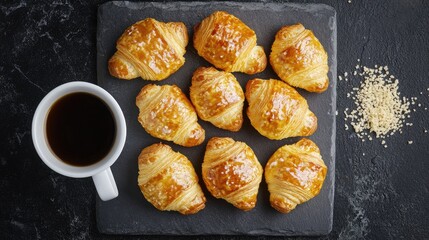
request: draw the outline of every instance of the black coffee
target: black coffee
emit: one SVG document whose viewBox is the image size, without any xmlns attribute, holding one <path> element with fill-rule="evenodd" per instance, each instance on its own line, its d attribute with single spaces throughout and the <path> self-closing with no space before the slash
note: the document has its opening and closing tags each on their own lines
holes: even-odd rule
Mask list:
<svg viewBox="0 0 429 240">
<path fill-rule="evenodd" d="M 87 166 L 96 163 L 105 157 L 108 153 L 113 145 L 116 133 L 115 121 L 110 110 L 103 100 L 93 95 L 87 93 L 79 92 L 67 95 L 61 98 L 54 103 L 49 112 L 46 123 L 47 139 L 52 150 L 62 161 L 71 165 L 78 166 Z"/>
</svg>

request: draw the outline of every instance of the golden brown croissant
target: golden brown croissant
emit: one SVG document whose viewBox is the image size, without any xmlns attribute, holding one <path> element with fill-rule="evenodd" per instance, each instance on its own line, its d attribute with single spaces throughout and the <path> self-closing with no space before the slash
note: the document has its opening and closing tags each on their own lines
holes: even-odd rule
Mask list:
<svg viewBox="0 0 429 240">
<path fill-rule="evenodd" d="M 118 40 L 116 44 L 117 52 L 109 59 L 108 67 L 110 74 L 115 77 L 122 79 L 133 79 L 139 76 L 144 79 L 149 80 L 163 80 L 179 69 L 184 64 L 185 60 L 183 56 L 186 51 L 185 49 L 188 42 L 188 38 L 186 26 L 180 22 L 171 22 L 167 23 L 159 22 L 152 18 L 148 18 L 134 24 L 126 29 L 122 35 Z"/>
<path fill-rule="evenodd" d="M 193 39 L 195 49 L 199 52 L 197 53 L 216 67 L 228 72 L 243 72 L 249 74 L 253 74 L 261 72 L 265 69 L 267 62 L 266 56 L 262 47 L 257 45 L 257 40 L 255 32 L 246 25 L 238 18 L 224 11 L 217 11 L 212 14 L 203 20 L 200 24 L 195 27 L 195 31 Z"/>
<path fill-rule="evenodd" d="M 159 143 L 147 147 L 142 150 L 138 158 L 138 169 L 139 167 L 138 184 L 141 191 L 146 199 L 154 206 L 158 209 L 164 211 L 178 211 L 183 214 L 192 214 L 196 213 L 205 207 L 206 199 L 198 183 L 198 178 L 191 163 L 185 156 L 178 152 L 174 152 L 169 146 Z"/>
<path fill-rule="evenodd" d="M 319 149 L 315 143 L 308 139 L 304 138 L 295 144 L 291 145 L 286 145 L 278 149 L 271 157 L 267 163 L 265 169 L 265 177 L 270 195 L 270 202 L 272 207 L 283 213 L 287 213 L 296 208 L 296 205 L 305 202 L 318 195 L 323 184 L 327 172 L 327 168 L 322 159 Z"/>
<path fill-rule="evenodd" d="M 254 79 L 247 82 L 245 95 L 249 105 L 247 114 L 253 127 L 262 135 L 270 139 L 279 140 L 289 137 L 300 136 L 308 136 L 314 133 L 317 127 L 317 117 L 309 110 L 307 102 L 296 90 L 282 81 L 270 79 L 271 80 Z"/>
<path fill-rule="evenodd" d="M 140 111 L 138 118 L 138 120 L 146 131 L 153 136 L 165 140 L 172 141 L 177 144 L 188 147 L 199 145 L 204 141 L 205 135 L 205 130 L 197 123 L 197 115 L 192 105 L 180 89 L 180 88 L 174 85 L 166 85 L 160 86 L 152 84 L 149 84 L 142 88 L 136 99 L 136 104 Z"/>
<path fill-rule="evenodd" d="M 311 92 L 322 92 L 326 90 L 329 84 L 329 80 L 327 75 L 328 71 L 328 65 L 327 54 L 319 41 L 314 35 L 312 31 L 304 28 L 304 26 L 300 24 L 290 26 L 286 26 L 280 29 L 275 36 L 275 40 L 272 46 L 270 57 L 270 62 L 274 70 L 282 80 L 293 86 L 301 88 Z"/>
<path fill-rule="evenodd" d="M 232 131 L 239 131 L 243 122 L 243 116 L 242 112 L 244 103 L 244 92 L 233 74 L 221 71 L 219 71 L 212 67 L 207 68 L 201 67 L 194 72 L 192 79 L 192 85 L 190 88 L 190 98 L 197 111 L 198 116 L 202 119 L 210 122 L 217 127 Z"/>
<path fill-rule="evenodd" d="M 203 179 L 207 188 L 214 197 L 224 199 L 238 208 L 247 211 L 255 207 L 257 199 L 258 188 L 262 178 L 262 168 L 252 149 L 243 142 L 237 142 L 230 138 L 220 138 L 214 137 L 208 141 L 202 167 L 202 173 Z"/>
</svg>

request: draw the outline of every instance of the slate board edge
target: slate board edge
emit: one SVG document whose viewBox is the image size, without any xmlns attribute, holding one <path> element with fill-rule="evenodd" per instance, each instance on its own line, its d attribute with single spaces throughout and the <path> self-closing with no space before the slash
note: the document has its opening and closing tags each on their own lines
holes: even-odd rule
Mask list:
<svg viewBox="0 0 429 240">
<path fill-rule="evenodd" d="M 325 4 L 320 4 L 304 3 L 300 4 L 294 3 L 280 3 L 268 1 L 269 2 L 222 2 L 218 1 L 208 2 L 196 1 L 198 2 L 139 2 L 117 1 L 112 1 L 100 5 L 98 11 L 98 16 L 103 7 L 110 5 L 114 5 L 118 7 L 124 7 L 138 9 L 149 7 L 161 8 L 162 9 L 169 8 L 175 6 L 181 6 L 179 7 L 210 4 L 234 7 L 242 7 L 243 4 L 250 3 L 255 6 L 255 9 L 268 8 L 275 11 L 279 5 L 293 8 L 305 11 L 310 12 L 315 8 L 328 10 L 333 12 L 333 33 L 332 38 L 337 38 L 337 27 L 336 23 L 337 19 L 335 8 Z M 224 232 L 220 235 L 246 235 L 289 236 L 303 236 L 301 235 L 312 236 L 326 235 L 331 232 L 333 223 L 333 210 L 331 213 L 329 221 L 330 225 L 328 231 L 314 231 L 310 234 L 306 231 L 274 231 L 270 228 L 269 233 L 265 230 L 255 230 L 247 233 L 230 231 L 228 232 Z M 332 87 L 332 99 L 333 97 L 332 111 L 336 112 L 336 104 L 337 94 L 336 90 L 337 84 L 337 42 L 333 41 L 333 51 L 332 55 L 334 56 L 330 69 L 332 75 L 331 84 L 335 87 Z M 331 203 L 334 204 L 335 176 L 335 158 L 336 118 L 333 118 L 332 140 L 331 151 L 331 166 L 334 169 L 328 177 L 331 179 L 332 191 L 330 191 L 329 196 L 332 200 Z M 128 232 L 127 235 L 166 235 L 170 236 L 179 235 L 176 233 L 168 233 L 157 231 L 147 232 Z M 121 234 L 112 229 L 107 228 L 101 226 L 99 221 L 97 221 L 97 227 L 100 232 L 106 234 Z M 215 233 L 207 233 L 189 232 L 185 235 L 206 235 L 217 234 Z M 97 66 L 102 63 L 98 59 L 100 58 L 99 51 L 97 52 Z M 101 200 L 97 197 L 96 206 L 98 206 Z M 97 39 L 97 51 L 99 48 L 100 43 Z M 97 24 L 99 24 L 99 18 L 97 18 Z M 97 36 L 99 29 L 97 26 Z M 95 212 L 98 216 L 98 211 Z"/>
<path fill-rule="evenodd" d="M 284 3 L 271 1 L 257 2 L 248 1 L 244 2 L 237 2 L 209 1 L 195 1 L 185 2 L 181 1 L 171 2 L 140 2 L 118 1 L 110 1 L 100 5 L 99 9 L 108 5 L 115 5 L 118 7 L 125 7 L 133 9 L 141 9 L 142 4 L 145 7 L 168 8 L 172 6 L 179 6 L 183 7 L 186 6 L 190 6 L 194 7 L 195 5 L 199 6 L 203 6 L 209 4 L 217 5 L 220 4 L 226 6 L 236 6 L 241 7 L 248 3 L 258 7 L 253 8 L 256 9 L 261 9 L 261 7 L 270 7 L 274 11 L 278 10 L 274 7 L 282 6 L 286 6 L 298 9 L 305 11 L 312 11 L 313 7 L 321 8 L 322 7 L 330 11 L 334 12 L 336 19 L 336 10 L 332 6 L 322 3 L 294 3 L 286 2 Z M 249 7 L 248 5 L 245 7 Z"/>
<path fill-rule="evenodd" d="M 333 31 L 332 38 L 334 38 L 332 42 L 333 44 L 333 50 L 332 48 L 334 59 L 331 59 L 332 63 L 329 70 L 332 74 L 332 78 L 330 83 L 334 86 L 332 89 L 332 106 L 331 110 L 335 116 L 337 111 L 337 51 L 337 14 L 336 10 L 332 7 L 328 6 L 333 12 Z M 332 198 L 332 204 L 331 208 L 332 208 L 330 219 L 330 224 L 329 228 L 326 233 L 320 235 L 328 235 L 332 231 L 333 227 L 333 214 L 335 202 L 334 195 L 335 197 L 335 188 L 336 156 L 336 118 L 334 116 L 333 123 L 331 144 L 331 165 L 334 169 L 328 177 L 330 178 L 332 186 L 331 187 L 332 191 L 329 193 L 329 197 Z"/>
</svg>

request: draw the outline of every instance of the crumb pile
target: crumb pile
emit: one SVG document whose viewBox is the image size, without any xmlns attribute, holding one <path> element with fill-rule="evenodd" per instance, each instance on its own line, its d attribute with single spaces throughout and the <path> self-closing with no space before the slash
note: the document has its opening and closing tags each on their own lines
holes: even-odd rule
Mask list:
<svg viewBox="0 0 429 240">
<path fill-rule="evenodd" d="M 389 73 L 389 67 L 375 65 L 374 69 L 357 64 L 353 72 L 353 76 L 361 77 L 360 87 L 354 87 L 351 91 L 347 93 L 347 97 L 354 100 L 355 108 L 350 111 L 347 107 L 344 112 L 346 121 L 353 127 L 358 137 L 365 141 L 365 139 L 372 141 L 373 136 L 381 139 L 381 144 L 387 147 L 385 139 L 397 132 L 402 133 L 403 126 L 412 126 L 413 124 L 405 121 L 410 118 L 411 109 L 411 105 L 416 105 L 417 101 L 417 97 L 401 97 L 398 84 L 399 80 Z M 337 77 L 341 81 L 348 81 L 349 74 L 346 71 L 343 76 Z M 346 122 L 345 127 L 347 131 L 349 127 Z M 412 145 L 412 140 L 407 143 Z M 418 104 L 420 108 L 422 104 Z"/>
</svg>

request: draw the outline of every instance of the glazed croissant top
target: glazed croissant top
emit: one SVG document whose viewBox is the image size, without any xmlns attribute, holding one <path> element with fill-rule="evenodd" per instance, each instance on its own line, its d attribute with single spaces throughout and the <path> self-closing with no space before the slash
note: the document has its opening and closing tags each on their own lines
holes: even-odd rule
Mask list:
<svg viewBox="0 0 429 240">
<path fill-rule="evenodd" d="M 262 47 L 257 45 L 257 40 L 255 32 L 246 25 L 238 18 L 224 11 L 217 11 L 212 14 L 203 20 L 200 24 L 195 27 L 195 31 L 193 39 L 195 49 L 199 52 L 197 53 L 216 67 L 228 72 L 243 72 L 249 74 L 253 74 L 261 72 L 265 69 L 267 61 L 265 53 Z"/>
<path fill-rule="evenodd" d="M 328 61 L 327 54 L 323 47 L 311 30 L 305 29 L 303 25 L 299 24 L 282 27 L 277 33 L 271 51 L 270 58 L 270 62 L 274 70 L 282 80 L 293 86 L 301 88 L 311 92 L 322 92 L 326 90 L 329 84 L 329 80 L 327 75 L 328 71 Z"/>
<path fill-rule="evenodd" d="M 175 85 L 166 85 L 160 86 L 152 84 L 149 84 L 142 88 L 136 99 L 136 104 L 140 111 L 138 118 L 138 120 L 146 131 L 151 135 L 158 138 L 170 141 L 172 141 L 177 144 L 188 147 L 199 145 L 204 141 L 205 135 L 205 131 L 197 122 L 197 115 L 192 105 L 180 89 L 180 88 Z"/>
<path fill-rule="evenodd" d="M 194 72 L 192 79 L 192 84 L 190 88 L 190 97 L 192 102 L 196 109 L 198 116 L 202 119 L 210 122 L 217 127 L 232 131 L 237 131 L 241 128 L 243 121 L 243 116 L 242 112 L 244 103 L 244 92 L 233 74 L 221 71 L 219 71 L 212 67 L 207 68 L 201 67 Z"/>
<path fill-rule="evenodd" d="M 278 149 L 270 158 L 265 167 L 265 177 L 270 194 L 270 202 L 273 207 L 280 212 L 287 213 L 294 209 L 296 205 L 305 202 L 319 194 L 321 188 L 327 173 L 327 168 L 320 154 L 320 151 L 316 144 L 310 140 L 305 138 L 292 145 L 286 145 Z"/>
<path fill-rule="evenodd" d="M 251 148 L 246 144 L 242 142 L 237 142 L 230 138 L 223 138 L 213 137 L 207 144 L 206 150 L 202 167 L 202 176 L 207 188 L 214 197 L 224 199 L 238 208 L 244 210 L 249 210 L 255 207 L 257 199 L 257 195 L 262 176 L 263 169 Z"/>
<path fill-rule="evenodd" d="M 159 210 L 178 211 L 183 214 L 192 214 L 197 212 L 204 208 L 206 199 L 198 183 L 198 178 L 191 163 L 185 156 L 178 152 L 175 152 L 167 145 L 161 143 L 154 144 L 142 150 L 138 158 L 139 175 L 138 176 L 138 184 L 145 198 Z"/>
<path fill-rule="evenodd" d="M 306 100 L 293 88 L 281 81 L 272 79 L 268 80 L 254 79 L 247 82 L 245 95 L 249 105 L 247 110 L 247 114 L 253 127 L 262 135 L 270 139 L 278 140 L 289 137 L 300 136 L 307 136 L 313 134 L 317 127 L 317 119 L 313 112 L 310 111 Z"/>
<path fill-rule="evenodd" d="M 170 22 L 168 23 L 160 22 L 152 18 L 147 18 L 128 27 L 116 43 L 117 50 L 109 61 L 108 66 L 109 71 L 112 76 L 122 79 L 132 79 L 140 77 L 146 80 L 163 80 L 179 69 L 184 64 L 185 60 L 183 56 L 186 51 L 185 49 L 188 42 L 188 36 L 186 26 L 180 22 Z"/>
</svg>

